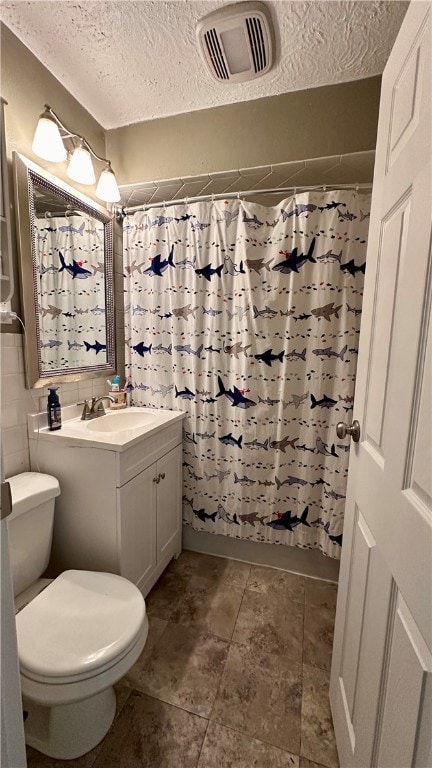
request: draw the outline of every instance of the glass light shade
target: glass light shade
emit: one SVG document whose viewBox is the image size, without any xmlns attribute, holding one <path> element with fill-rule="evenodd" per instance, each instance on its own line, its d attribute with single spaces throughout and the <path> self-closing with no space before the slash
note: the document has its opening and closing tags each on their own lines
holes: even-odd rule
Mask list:
<svg viewBox="0 0 432 768">
<path fill-rule="evenodd" d="M 115 175 L 111 168 L 106 167 L 101 173 L 96 190 L 96 196 L 103 201 L 113 203 L 120 201 L 121 197 L 119 191 Z"/>
<path fill-rule="evenodd" d="M 47 112 L 40 115 L 33 141 L 32 148 L 33 152 L 40 157 L 48 161 L 55 162 L 61 162 L 67 159 L 67 153 L 64 145 L 61 136 L 58 126 L 54 119 Z"/>
<path fill-rule="evenodd" d="M 82 145 L 76 147 L 74 150 L 67 169 L 67 174 L 70 178 L 79 183 L 85 185 L 89 185 L 94 184 L 96 180 L 93 165 L 89 151 Z"/>
</svg>

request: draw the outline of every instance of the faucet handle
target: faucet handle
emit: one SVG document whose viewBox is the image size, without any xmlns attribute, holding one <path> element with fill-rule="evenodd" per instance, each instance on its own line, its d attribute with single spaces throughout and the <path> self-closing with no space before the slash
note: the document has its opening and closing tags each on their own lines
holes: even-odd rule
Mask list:
<svg viewBox="0 0 432 768">
<path fill-rule="evenodd" d="M 81 406 L 82 404 L 83 408 L 82 414 L 81 416 L 81 420 L 86 420 L 88 419 L 91 412 L 91 405 L 89 401 L 90 400 L 84 399 L 86 400 L 77 403 L 77 405 Z"/>
</svg>

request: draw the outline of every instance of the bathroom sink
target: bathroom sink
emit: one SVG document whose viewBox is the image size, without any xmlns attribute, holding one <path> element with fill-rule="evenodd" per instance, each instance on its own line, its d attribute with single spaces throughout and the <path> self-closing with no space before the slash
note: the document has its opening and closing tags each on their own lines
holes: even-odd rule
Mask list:
<svg viewBox="0 0 432 768">
<path fill-rule="evenodd" d="M 46 413 L 34 414 L 28 416 L 29 432 L 29 439 L 37 441 L 42 440 L 54 441 L 60 445 L 64 443 L 77 446 L 94 447 L 111 450 L 122 451 L 135 444 L 154 435 L 159 431 L 167 429 L 185 418 L 184 412 L 165 409 L 132 406 L 125 409 L 113 410 L 92 420 L 81 420 L 82 404 L 62 407 L 62 428 L 56 431 L 49 431 L 47 424 Z"/>
<path fill-rule="evenodd" d="M 109 432 L 121 432 L 147 426 L 157 421 L 157 414 L 151 414 L 147 412 L 143 413 L 120 411 L 116 413 L 110 413 L 87 422 L 87 430 L 94 432 L 100 432 L 104 433 Z"/>
</svg>

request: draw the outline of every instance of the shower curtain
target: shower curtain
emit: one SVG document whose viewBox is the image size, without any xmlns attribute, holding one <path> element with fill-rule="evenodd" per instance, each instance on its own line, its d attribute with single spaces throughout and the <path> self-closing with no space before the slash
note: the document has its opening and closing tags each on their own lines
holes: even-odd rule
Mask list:
<svg viewBox="0 0 432 768">
<path fill-rule="evenodd" d="M 318 549 L 330 557 L 340 558 L 349 446 L 335 436 L 337 421 L 351 421 L 360 323 L 370 197 L 353 192 L 335 191 L 328 193 L 302 193 L 270 208 L 238 200 L 184 204 L 128 215 L 124 221 L 124 251 L 126 323 L 126 365 L 135 405 L 180 409 L 188 413 L 184 423 L 183 520 L 193 528 L 244 539 Z"/>
<path fill-rule="evenodd" d="M 34 233 L 39 284 L 38 298 L 40 311 L 38 317 L 41 345 L 41 363 L 44 371 L 55 370 L 66 367 L 75 368 L 101 363 L 106 354 L 105 284 L 104 273 L 104 227 L 99 221 L 84 215 L 64 217 L 57 216 L 34 218 Z"/>
</svg>

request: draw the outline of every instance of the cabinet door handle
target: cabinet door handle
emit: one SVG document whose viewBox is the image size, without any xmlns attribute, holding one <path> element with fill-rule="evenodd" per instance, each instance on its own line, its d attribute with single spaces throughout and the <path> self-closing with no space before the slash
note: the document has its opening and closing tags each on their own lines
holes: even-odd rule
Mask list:
<svg viewBox="0 0 432 768">
<path fill-rule="evenodd" d="M 159 478 L 163 480 L 164 478 L 165 480 L 165 474 L 164 472 L 160 474 L 159 477 Z"/>
<path fill-rule="evenodd" d="M 155 477 L 153 478 L 153 482 L 158 483 L 160 482 L 160 476 Z"/>
</svg>

